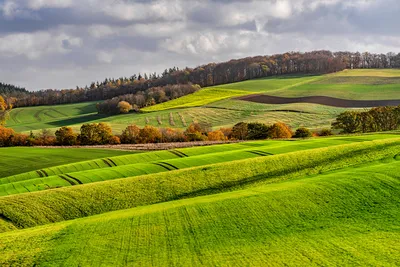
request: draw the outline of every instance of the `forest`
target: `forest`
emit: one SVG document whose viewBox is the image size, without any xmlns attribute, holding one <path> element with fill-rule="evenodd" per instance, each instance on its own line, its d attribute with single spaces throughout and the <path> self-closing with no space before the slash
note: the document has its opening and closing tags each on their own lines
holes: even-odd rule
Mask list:
<svg viewBox="0 0 400 267">
<path fill-rule="evenodd" d="M 176 67 L 167 69 L 161 74 L 154 73 L 150 74 L 134 74 L 130 77 L 108 78 L 101 82 L 93 82 L 88 86 L 60 90 L 48 89 L 30 92 L 24 89 L 10 85 L 0 84 L 0 93 L 8 104 L 17 107 L 74 103 L 89 101 L 101 101 L 124 95 L 137 94 L 151 88 L 162 87 L 169 85 L 188 84 L 190 83 L 202 87 L 217 85 L 277 75 L 292 74 L 320 74 L 336 72 L 344 69 L 373 68 L 400 68 L 400 54 L 391 53 L 383 54 L 362 53 L 321 51 L 314 51 L 305 53 L 293 52 L 268 56 L 258 56 L 232 60 L 220 63 L 211 63 L 193 68 L 180 69 Z"/>
</svg>

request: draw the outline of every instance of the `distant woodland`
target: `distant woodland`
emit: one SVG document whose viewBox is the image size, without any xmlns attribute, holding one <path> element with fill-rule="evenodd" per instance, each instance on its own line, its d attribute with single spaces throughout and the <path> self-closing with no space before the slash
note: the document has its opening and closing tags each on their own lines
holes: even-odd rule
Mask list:
<svg viewBox="0 0 400 267">
<path fill-rule="evenodd" d="M 89 101 L 109 100 L 109 104 L 118 100 L 135 99 L 134 105 L 141 106 L 154 104 L 172 99 L 195 91 L 198 86 L 203 87 L 223 84 L 277 75 L 292 74 L 320 74 L 336 72 L 348 68 L 400 68 L 400 54 L 391 53 L 385 54 L 358 53 L 344 52 L 314 51 L 305 53 L 291 52 L 269 56 L 258 56 L 232 60 L 221 63 L 212 63 L 194 68 L 179 69 L 175 67 L 166 70 L 160 74 L 155 73 L 149 74 L 134 74 L 130 77 L 107 78 L 103 81 L 93 82 L 88 86 L 59 90 L 49 89 L 31 92 L 19 87 L 0 83 L 0 94 L 9 106 L 17 107 L 74 103 Z M 171 87 L 181 91 L 177 93 L 171 92 Z M 105 113 L 109 112 L 108 107 L 103 105 Z M 190 85 L 189 87 L 181 85 Z"/>
</svg>

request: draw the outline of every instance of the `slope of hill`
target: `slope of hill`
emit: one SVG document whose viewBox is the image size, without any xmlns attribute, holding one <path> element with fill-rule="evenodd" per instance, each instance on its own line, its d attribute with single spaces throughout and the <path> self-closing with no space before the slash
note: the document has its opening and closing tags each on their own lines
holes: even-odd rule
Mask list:
<svg viewBox="0 0 400 267">
<path fill-rule="evenodd" d="M 400 165 L 393 155 L 398 155 L 400 146 L 385 147 L 393 141 L 377 142 L 327 148 L 314 158 L 311 152 L 307 162 L 292 160 L 306 154 L 294 154 L 246 160 L 257 165 L 267 159 L 276 157 L 286 174 L 291 161 L 295 172 L 301 170 L 299 162 L 311 167 L 288 180 L 277 179 L 268 184 L 249 185 L 247 189 L 145 206 L 28 229 L 0 234 L 0 265 L 66 265 L 70 266 L 119 265 L 155 265 L 160 266 L 183 265 L 288 265 L 292 266 L 307 265 L 370 265 L 393 266 L 400 260 L 397 241 L 400 237 L 399 228 L 399 215 Z M 184 178 L 181 183 L 171 180 L 175 185 L 174 190 L 162 185 L 168 181 L 154 175 L 152 184 L 161 186 L 156 194 L 176 194 L 179 187 L 191 188 L 190 182 L 199 181 L 199 175 Z M 351 146 L 368 147 L 379 153 L 386 149 L 390 149 L 374 159 L 364 152 L 345 159 L 339 155 Z M 320 157 L 332 153 L 337 155 L 339 165 L 321 164 Z M 70 212 L 75 205 L 70 205 L 72 199 L 80 201 L 76 194 L 71 200 L 52 202 Z M 26 194 L 36 198 L 42 193 L 32 193 L 0 198 L 1 202 L 19 197 L 22 202 Z M 44 211 L 39 205 L 36 209 L 28 206 L 25 211 Z M 87 205 L 86 212 L 97 207 L 84 201 Z M 372 161 L 383 157 L 387 160 L 366 163 L 366 158 Z M 137 196 L 153 198 L 153 194 L 143 193 Z M 217 167 L 212 167 L 203 171 L 208 174 Z M 274 172 L 270 170 L 263 177 L 269 177 Z M 351 165 L 355 158 L 360 165 Z M 288 161 L 279 160 L 288 156 Z"/>
<path fill-rule="evenodd" d="M 47 168 L 54 166 L 95 159 L 128 154 L 137 153 L 133 151 L 123 151 L 99 149 L 79 149 L 71 148 L 63 149 L 53 148 L 51 149 L 41 148 L 14 147 L 12 148 L 0 148 L 1 162 L 0 175 L 0 179 L 6 176 L 10 176 L 38 169 Z"/>
<path fill-rule="evenodd" d="M 19 108 L 12 111 L 10 120 L 6 124 L 18 131 L 39 130 L 43 128 L 55 129 L 62 126 L 72 125 L 77 131 L 81 124 L 87 122 L 106 122 L 110 124 L 116 133 L 120 133 L 128 124 L 136 124 L 140 126 L 149 125 L 160 127 L 185 128 L 193 121 L 208 122 L 215 128 L 231 126 L 240 121 L 272 123 L 282 121 L 294 128 L 302 126 L 314 129 L 319 129 L 329 127 L 334 118 L 346 109 L 334 107 L 335 103 L 330 107 L 324 105 L 304 103 L 285 104 L 277 105 L 265 103 L 254 103 L 249 101 L 237 100 L 241 96 L 249 96 L 263 94 L 274 96 L 286 97 L 326 96 L 352 100 L 388 100 L 399 99 L 400 77 L 400 70 L 389 69 L 381 70 L 347 70 L 333 74 L 314 76 L 295 76 L 291 75 L 252 80 L 212 87 L 205 88 L 193 94 L 160 104 L 141 109 L 144 113 L 134 113 L 105 117 L 96 114 L 94 102 L 69 105 L 35 107 L 27 108 Z"/>
</svg>

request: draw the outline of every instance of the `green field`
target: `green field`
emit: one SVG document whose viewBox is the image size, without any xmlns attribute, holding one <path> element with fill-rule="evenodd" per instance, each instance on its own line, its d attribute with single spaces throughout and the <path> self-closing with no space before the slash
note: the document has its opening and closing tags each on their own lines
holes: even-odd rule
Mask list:
<svg viewBox="0 0 400 267">
<path fill-rule="evenodd" d="M 123 266 L 132 265 L 155 266 L 246 266 L 250 265 L 287 266 L 331 265 L 336 266 L 395 266 L 400 260 L 398 241 L 400 237 L 400 174 L 400 138 L 395 134 L 379 134 L 290 141 L 263 141 L 181 149 L 171 152 L 165 151 L 110 157 L 119 166 L 125 166 L 134 161 L 140 164 L 158 159 L 173 163 L 183 169 L 133 177 L 0 197 L 0 259 L 0 265 L 45 266 Z M 272 155 L 239 158 L 246 150 L 260 153 L 273 151 Z M 73 166 L 88 166 L 83 162 L 60 166 L 59 171 L 67 171 Z M 190 162 L 195 163 L 197 167 L 185 168 Z M 209 159 L 198 166 L 199 158 Z M 118 167 L 96 168 L 105 171 Z M 225 157 L 230 162 L 222 162 Z"/>
<path fill-rule="evenodd" d="M 143 113 L 133 113 L 107 117 L 96 115 L 95 102 L 66 105 L 19 108 L 12 111 L 6 125 L 20 132 L 38 131 L 45 128 L 53 131 L 62 126 L 72 126 L 77 132 L 83 123 L 92 122 L 105 122 L 110 124 L 117 135 L 128 125 L 135 124 L 142 127 L 148 125 L 159 127 L 186 128 L 192 121 L 212 123 L 213 128 L 229 127 L 240 121 L 251 122 L 262 122 L 270 124 L 280 121 L 287 123 L 294 129 L 302 126 L 317 130 L 324 128 L 329 128 L 331 123 L 339 113 L 346 109 L 304 103 L 281 105 L 273 105 L 254 103 L 233 99 L 248 94 L 264 94 L 287 97 L 316 96 L 314 95 L 328 96 L 353 100 L 377 100 L 398 99 L 400 94 L 400 70 L 388 69 L 380 70 L 347 70 L 333 74 L 314 76 L 289 75 L 251 80 L 205 88 L 193 94 L 160 104 L 142 109 Z"/>
<path fill-rule="evenodd" d="M 100 158 L 136 153 L 131 151 L 106 150 L 102 149 L 84 149 L 66 148 L 68 149 L 54 148 L 49 149 L 43 148 L 14 147 L 16 148 L 0 148 L 1 159 L 0 178 L 39 169 L 65 164 Z"/>
</svg>

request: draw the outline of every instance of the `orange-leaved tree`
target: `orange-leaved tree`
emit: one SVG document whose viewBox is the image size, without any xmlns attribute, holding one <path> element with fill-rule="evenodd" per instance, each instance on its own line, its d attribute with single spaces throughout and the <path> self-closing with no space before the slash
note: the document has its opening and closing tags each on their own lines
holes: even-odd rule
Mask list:
<svg viewBox="0 0 400 267">
<path fill-rule="evenodd" d="M 273 124 L 271 128 L 270 127 L 268 136 L 273 139 L 290 138 L 291 138 L 293 134 L 290 128 L 286 124 L 281 122 L 276 122 L 278 123 Z"/>
</svg>

